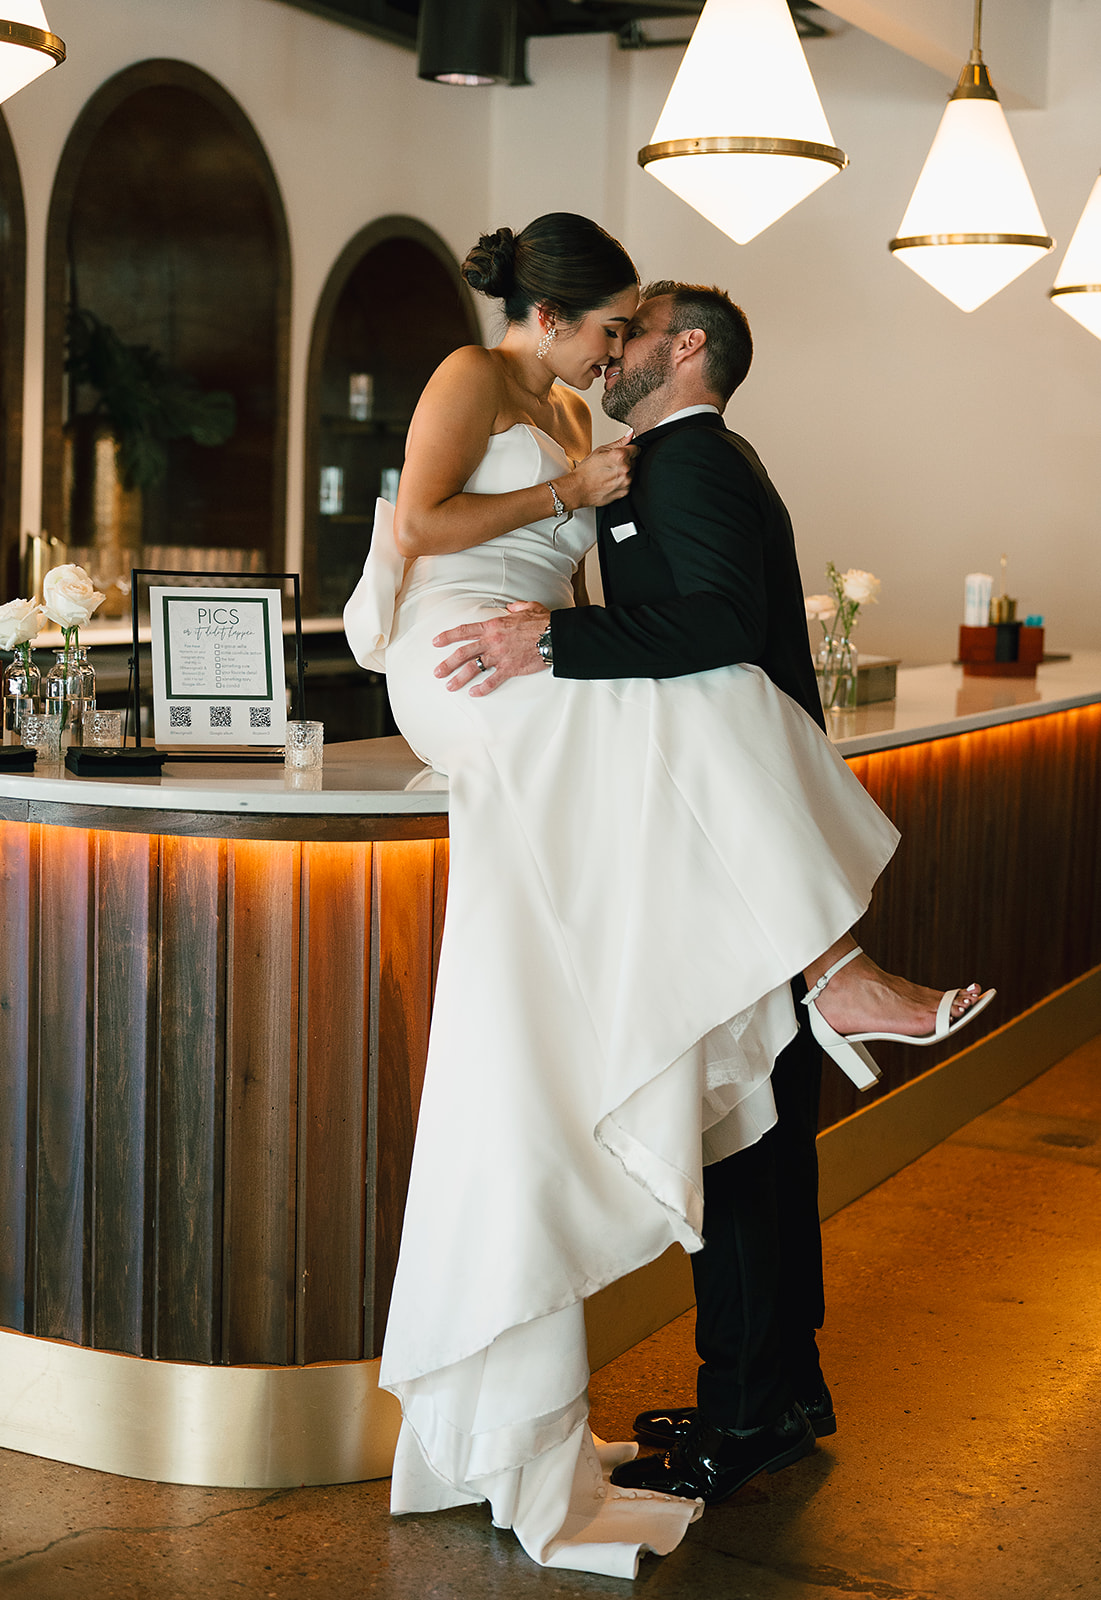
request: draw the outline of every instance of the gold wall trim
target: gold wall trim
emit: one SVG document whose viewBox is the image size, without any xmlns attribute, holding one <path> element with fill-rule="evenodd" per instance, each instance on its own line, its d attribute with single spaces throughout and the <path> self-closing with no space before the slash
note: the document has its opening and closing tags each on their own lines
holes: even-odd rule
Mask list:
<svg viewBox="0 0 1101 1600">
<path fill-rule="evenodd" d="M 1060 989 L 974 1045 L 819 1134 L 820 1213 L 826 1219 L 934 1147 L 966 1123 L 1005 1099 L 1101 1031 L 1101 969 L 1100 965 Z M 601 1291 L 585 1304 L 591 1364 L 595 1370 L 691 1307 L 694 1302 L 690 1263 L 680 1246 L 673 1246 L 658 1260 Z"/>
<path fill-rule="evenodd" d="M 263 1488 L 341 1483 L 388 1476 L 401 1418 L 397 1401 L 378 1387 L 379 1360 L 288 1367 L 204 1366 L 140 1359 L 0 1330 L 0 1447 L 127 1477 L 207 1487 Z"/>
</svg>

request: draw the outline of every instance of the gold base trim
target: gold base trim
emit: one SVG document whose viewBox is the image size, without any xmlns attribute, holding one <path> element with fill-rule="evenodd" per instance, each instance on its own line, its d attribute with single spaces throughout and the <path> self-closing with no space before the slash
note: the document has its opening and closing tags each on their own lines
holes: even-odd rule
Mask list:
<svg viewBox="0 0 1101 1600">
<path fill-rule="evenodd" d="M 379 1360 L 278 1368 L 200 1366 L 143 1359 L 0 1331 L 0 1447 L 126 1477 L 208 1487 L 266 1488 L 343 1483 L 388 1476 L 401 1420 L 398 1401 L 378 1387 Z"/>
<path fill-rule="evenodd" d="M 1101 293 L 1101 283 L 1083 283 L 1085 284 L 1067 285 L 1054 287 L 1047 292 L 1049 298 L 1054 300 L 1065 295 Z"/>
<path fill-rule="evenodd" d="M 66 48 L 64 42 L 58 36 L 22 23 L 0 20 L 0 44 L 6 43 L 39 51 L 52 57 L 55 65 L 64 61 L 66 57 Z"/>
<path fill-rule="evenodd" d="M 826 1219 L 937 1145 L 967 1122 L 995 1106 L 1101 1031 L 1101 969 L 1100 965 L 1059 990 L 994 1033 L 818 1135 L 820 1215 Z M 689 1257 L 675 1245 L 658 1260 L 601 1291 L 585 1304 L 592 1367 L 603 1365 L 693 1306 L 694 1300 Z"/>
<path fill-rule="evenodd" d="M 888 248 L 891 252 L 914 247 L 964 245 L 1000 245 L 1027 246 L 1050 250 L 1054 245 L 1053 237 L 1006 233 L 945 233 L 920 236 L 899 237 L 890 241 Z"/>
<path fill-rule="evenodd" d="M 848 165 L 848 156 L 839 148 L 806 141 L 775 138 L 740 136 L 712 136 L 665 141 L 646 146 L 638 152 L 637 161 L 643 167 L 662 159 L 689 156 L 719 154 L 753 154 L 786 156 L 826 162 L 842 170 Z"/>
</svg>

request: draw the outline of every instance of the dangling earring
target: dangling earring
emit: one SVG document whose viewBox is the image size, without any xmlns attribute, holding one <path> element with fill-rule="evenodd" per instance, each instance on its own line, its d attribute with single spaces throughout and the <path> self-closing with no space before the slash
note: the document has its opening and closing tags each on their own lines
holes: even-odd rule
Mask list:
<svg viewBox="0 0 1101 1600">
<path fill-rule="evenodd" d="M 551 323 L 545 330 L 537 346 L 536 354 L 539 359 L 544 359 L 557 335 L 557 327 Z"/>
</svg>

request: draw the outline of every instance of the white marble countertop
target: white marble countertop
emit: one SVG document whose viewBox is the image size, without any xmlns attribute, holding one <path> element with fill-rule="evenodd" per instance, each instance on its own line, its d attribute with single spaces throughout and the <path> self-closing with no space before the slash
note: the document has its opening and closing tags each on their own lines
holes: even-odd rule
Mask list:
<svg viewBox="0 0 1101 1600">
<path fill-rule="evenodd" d="M 447 812 L 447 780 L 424 766 L 400 737 L 389 737 L 327 746 L 321 772 L 286 776 L 281 765 L 167 762 L 160 777 L 79 778 L 62 767 L 30 774 L 0 773 L 0 796 L 18 800 L 158 810 L 269 815 L 421 815 Z M 1101 652 L 1079 652 L 1070 660 L 1040 666 L 1036 679 L 964 678 L 961 667 L 948 665 L 899 670 L 897 699 L 829 717 L 831 738 L 842 755 L 856 755 L 929 740 L 1101 701 Z"/>
<path fill-rule="evenodd" d="M 1001 678 L 965 677 L 961 665 L 943 665 L 898 669 L 896 699 L 828 716 L 830 736 L 839 751 L 847 756 L 887 749 L 1012 722 L 1101 701 L 1101 651 L 1078 651 L 1069 659 L 1041 664 L 1035 678 Z"/>
<path fill-rule="evenodd" d="M 282 764 L 166 762 L 160 776 L 94 778 L 77 776 L 61 766 L 28 774 L 0 773 L 0 796 L 19 800 L 169 811 L 208 812 L 266 815 L 416 815 L 446 813 L 448 804 L 446 779 L 426 768 L 400 737 L 389 737 L 327 746 L 321 771 L 285 774 Z"/>
</svg>

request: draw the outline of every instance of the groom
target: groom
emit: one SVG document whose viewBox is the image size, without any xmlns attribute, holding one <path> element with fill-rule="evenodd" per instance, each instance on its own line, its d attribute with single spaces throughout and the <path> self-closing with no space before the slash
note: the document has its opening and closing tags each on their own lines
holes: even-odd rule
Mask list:
<svg viewBox="0 0 1101 1600">
<path fill-rule="evenodd" d="M 437 670 L 456 689 L 482 675 L 472 693 L 489 693 L 510 677 L 546 669 L 570 678 L 671 677 L 743 662 L 757 664 L 822 727 L 790 518 L 753 449 L 724 426 L 721 412 L 749 369 L 753 346 L 746 317 L 721 290 L 664 282 L 649 285 L 625 335 L 623 356 L 605 370 L 604 411 L 634 429 L 635 469 L 629 494 L 599 511 L 599 553 L 606 606 L 548 612 L 538 605 L 513 606 L 511 614 L 441 634 L 436 644 L 459 646 Z M 771 1079 L 778 1121 L 757 1143 L 704 1169 L 704 1248 L 691 1257 L 696 1295 L 697 1407 L 642 1413 L 635 1421 L 640 1439 L 666 1449 L 615 1468 L 614 1483 L 718 1502 L 765 1469 L 774 1471 L 799 1459 L 836 1428 L 832 1400 L 822 1377 L 815 1339 L 824 1311 L 815 1142 L 822 1058 L 798 1007 L 800 1032 L 777 1059 Z M 805 991 L 801 978 L 792 985 L 797 1001 Z"/>
</svg>

